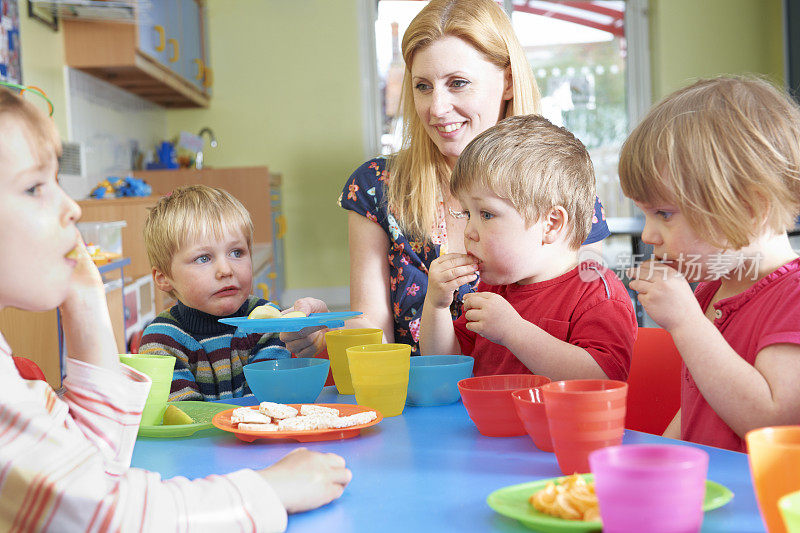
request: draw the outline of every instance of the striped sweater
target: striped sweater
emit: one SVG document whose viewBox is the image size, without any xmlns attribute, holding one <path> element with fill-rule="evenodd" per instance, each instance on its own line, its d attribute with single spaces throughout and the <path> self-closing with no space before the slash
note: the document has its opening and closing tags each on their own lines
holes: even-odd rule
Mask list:
<svg viewBox="0 0 800 533">
<path fill-rule="evenodd" d="M 276 334 L 246 333 L 234 327 L 218 322 L 219 317 L 202 312 L 179 303 L 163 312 L 144 330 L 139 353 L 170 355 L 176 357 L 176 361 L 169 400 L 217 400 L 241 397 L 251 394 L 243 373 L 243 365 L 262 360 L 292 357 Z M 252 295 L 231 317 L 245 317 L 257 306 L 269 303 Z"/>
<path fill-rule="evenodd" d="M 62 532 L 239 531 L 284 531 L 287 521 L 286 512 L 272 489 L 260 475 L 248 469 L 191 481 L 181 477 L 163 481 L 157 473 L 129 467 L 142 410 L 151 384 L 148 377 L 127 367 L 115 372 L 71 359 L 67 359 L 67 376 L 64 381 L 65 393 L 61 399 L 45 381 L 25 381 L 16 370 L 8 346 L 0 334 L 0 532 Z"/>
</svg>

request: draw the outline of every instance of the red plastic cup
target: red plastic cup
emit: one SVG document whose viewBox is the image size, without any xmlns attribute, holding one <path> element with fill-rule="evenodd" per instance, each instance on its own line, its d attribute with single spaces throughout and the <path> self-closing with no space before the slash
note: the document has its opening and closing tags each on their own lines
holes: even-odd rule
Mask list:
<svg viewBox="0 0 800 533">
<path fill-rule="evenodd" d="M 800 426 L 777 426 L 752 430 L 745 435 L 751 474 L 760 512 L 767 530 L 771 533 L 782 533 L 787 531 L 778 507 L 778 500 L 785 495 L 800 489 Z"/>
<path fill-rule="evenodd" d="M 703 505 L 709 457 L 705 451 L 693 447 L 676 445 L 626 445 L 603 448 L 590 453 L 589 460 L 595 481 L 595 490 L 598 500 L 604 533 L 643 531 L 650 533 L 695 533 L 700 531 L 703 518 Z"/>
<path fill-rule="evenodd" d="M 588 456 L 593 450 L 621 444 L 624 430 L 628 384 L 620 381 L 599 380 L 573 380 L 553 382 L 542 386 L 551 439 L 559 466 L 563 474 L 586 473 L 590 471 Z"/>
<path fill-rule="evenodd" d="M 543 395 L 540 387 L 515 390 L 512 395 L 517 414 L 521 421 L 524 428 L 532 440 L 535 446 L 541 451 L 550 452 L 554 451 L 550 435 L 546 412 Z"/>
<path fill-rule="evenodd" d="M 548 377 L 530 374 L 509 374 L 501 375 L 478 376 L 461 380 L 457 384 L 464 405 L 470 418 L 475 424 L 481 435 L 493 437 L 524 436 L 526 432 L 516 412 L 511 394 L 514 390 L 531 387 L 537 387 L 550 381 Z"/>
</svg>

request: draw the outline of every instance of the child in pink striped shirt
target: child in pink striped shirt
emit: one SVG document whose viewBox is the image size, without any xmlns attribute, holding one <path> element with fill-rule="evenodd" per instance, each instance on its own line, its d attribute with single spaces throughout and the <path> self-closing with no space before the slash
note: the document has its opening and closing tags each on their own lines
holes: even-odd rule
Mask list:
<svg viewBox="0 0 800 533">
<path fill-rule="evenodd" d="M 204 530 L 279 531 L 286 529 L 286 513 L 309 510 L 339 498 L 352 475 L 338 455 L 296 450 L 270 467 L 257 471 L 246 469 L 224 475 L 191 481 L 181 478 L 163 481 L 158 474 L 129 467 L 141 413 L 151 382 L 145 375 L 120 365 L 101 278 L 80 240 L 75 224 L 81 208 L 65 194 L 56 181 L 60 143 L 54 124 L 30 103 L 0 87 L 0 306 L 39 311 L 60 307 L 68 354 L 65 393 L 60 399 L 46 382 L 24 380 L 15 368 L 8 345 L 0 334 L 0 531 L 176 531 L 198 526 Z"/>
</svg>

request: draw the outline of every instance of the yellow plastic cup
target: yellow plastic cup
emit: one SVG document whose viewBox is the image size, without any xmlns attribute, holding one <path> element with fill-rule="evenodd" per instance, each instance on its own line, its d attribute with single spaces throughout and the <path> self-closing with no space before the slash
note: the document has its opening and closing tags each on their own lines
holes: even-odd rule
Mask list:
<svg viewBox="0 0 800 533">
<path fill-rule="evenodd" d="M 175 358 L 171 356 L 144 354 L 119 354 L 120 362 L 133 368 L 149 376 L 152 381 L 151 387 L 142 413 L 141 424 L 147 426 L 161 425 L 164 412 L 165 412 L 170 391 L 175 362 Z"/>
<path fill-rule="evenodd" d="M 778 504 L 781 513 L 787 530 L 790 533 L 800 533 L 800 491 L 796 491 L 788 494 L 779 499 Z"/>
<path fill-rule="evenodd" d="M 383 336 L 383 330 L 375 328 L 360 328 L 356 329 L 346 329 L 329 331 L 325 334 L 326 338 L 328 355 L 335 385 L 339 394 L 355 394 L 352 382 L 346 351 L 348 347 L 372 344 L 380 344 Z"/>
<path fill-rule="evenodd" d="M 376 409 L 385 417 L 401 415 L 405 406 L 409 379 L 411 346 L 404 344 L 370 344 L 359 346 L 347 347 L 346 352 L 357 404 Z"/>
</svg>

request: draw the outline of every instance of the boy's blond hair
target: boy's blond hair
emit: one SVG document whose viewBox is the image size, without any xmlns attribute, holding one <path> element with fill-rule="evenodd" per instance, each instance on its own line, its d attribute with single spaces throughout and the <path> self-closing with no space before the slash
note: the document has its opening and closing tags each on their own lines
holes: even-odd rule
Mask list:
<svg viewBox="0 0 800 533">
<path fill-rule="evenodd" d="M 792 227 L 800 208 L 800 110 L 787 94 L 761 79 L 727 76 L 701 80 L 668 96 L 653 108 L 624 143 L 620 157 L 619 172 L 623 193 L 634 200 L 651 205 L 665 203 L 676 206 L 703 240 L 721 248 L 740 249 L 767 228 L 781 233 Z"/>
<path fill-rule="evenodd" d="M 167 276 L 171 276 L 171 262 L 175 254 L 190 241 L 211 235 L 215 238 L 221 239 L 225 230 L 235 229 L 241 231 L 246 240 L 249 251 L 251 247 L 253 226 L 249 213 L 240 202 L 225 190 L 201 185 L 177 187 L 169 196 L 162 197 L 151 210 L 145 222 L 144 237 L 147 253 L 151 266 Z"/>
<path fill-rule="evenodd" d="M 33 104 L 7 89 L 0 87 L 0 120 L 4 124 L 8 121 L 14 121 L 21 125 L 33 155 L 42 163 L 54 156 L 60 159 L 62 147 L 58 132 L 53 120 L 48 117 Z M 9 155 L 4 153 L 4 143 L 0 142 L 0 160 L 6 159 Z M 7 125 L 3 127 L 9 129 Z"/>
<path fill-rule="evenodd" d="M 568 244 L 576 250 L 586 238 L 591 230 L 595 199 L 595 178 L 592 162 L 584 145 L 569 131 L 552 123 L 540 115 L 521 115 L 507 118 L 482 133 L 468 144 L 458 159 L 452 174 L 450 188 L 454 196 L 464 195 L 474 185 L 486 186 L 498 196 L 508 200 L 530 225 L 537 222 L 554 207 L 562 206 L 568 215 L 572 233 Z"/>
</svg>

